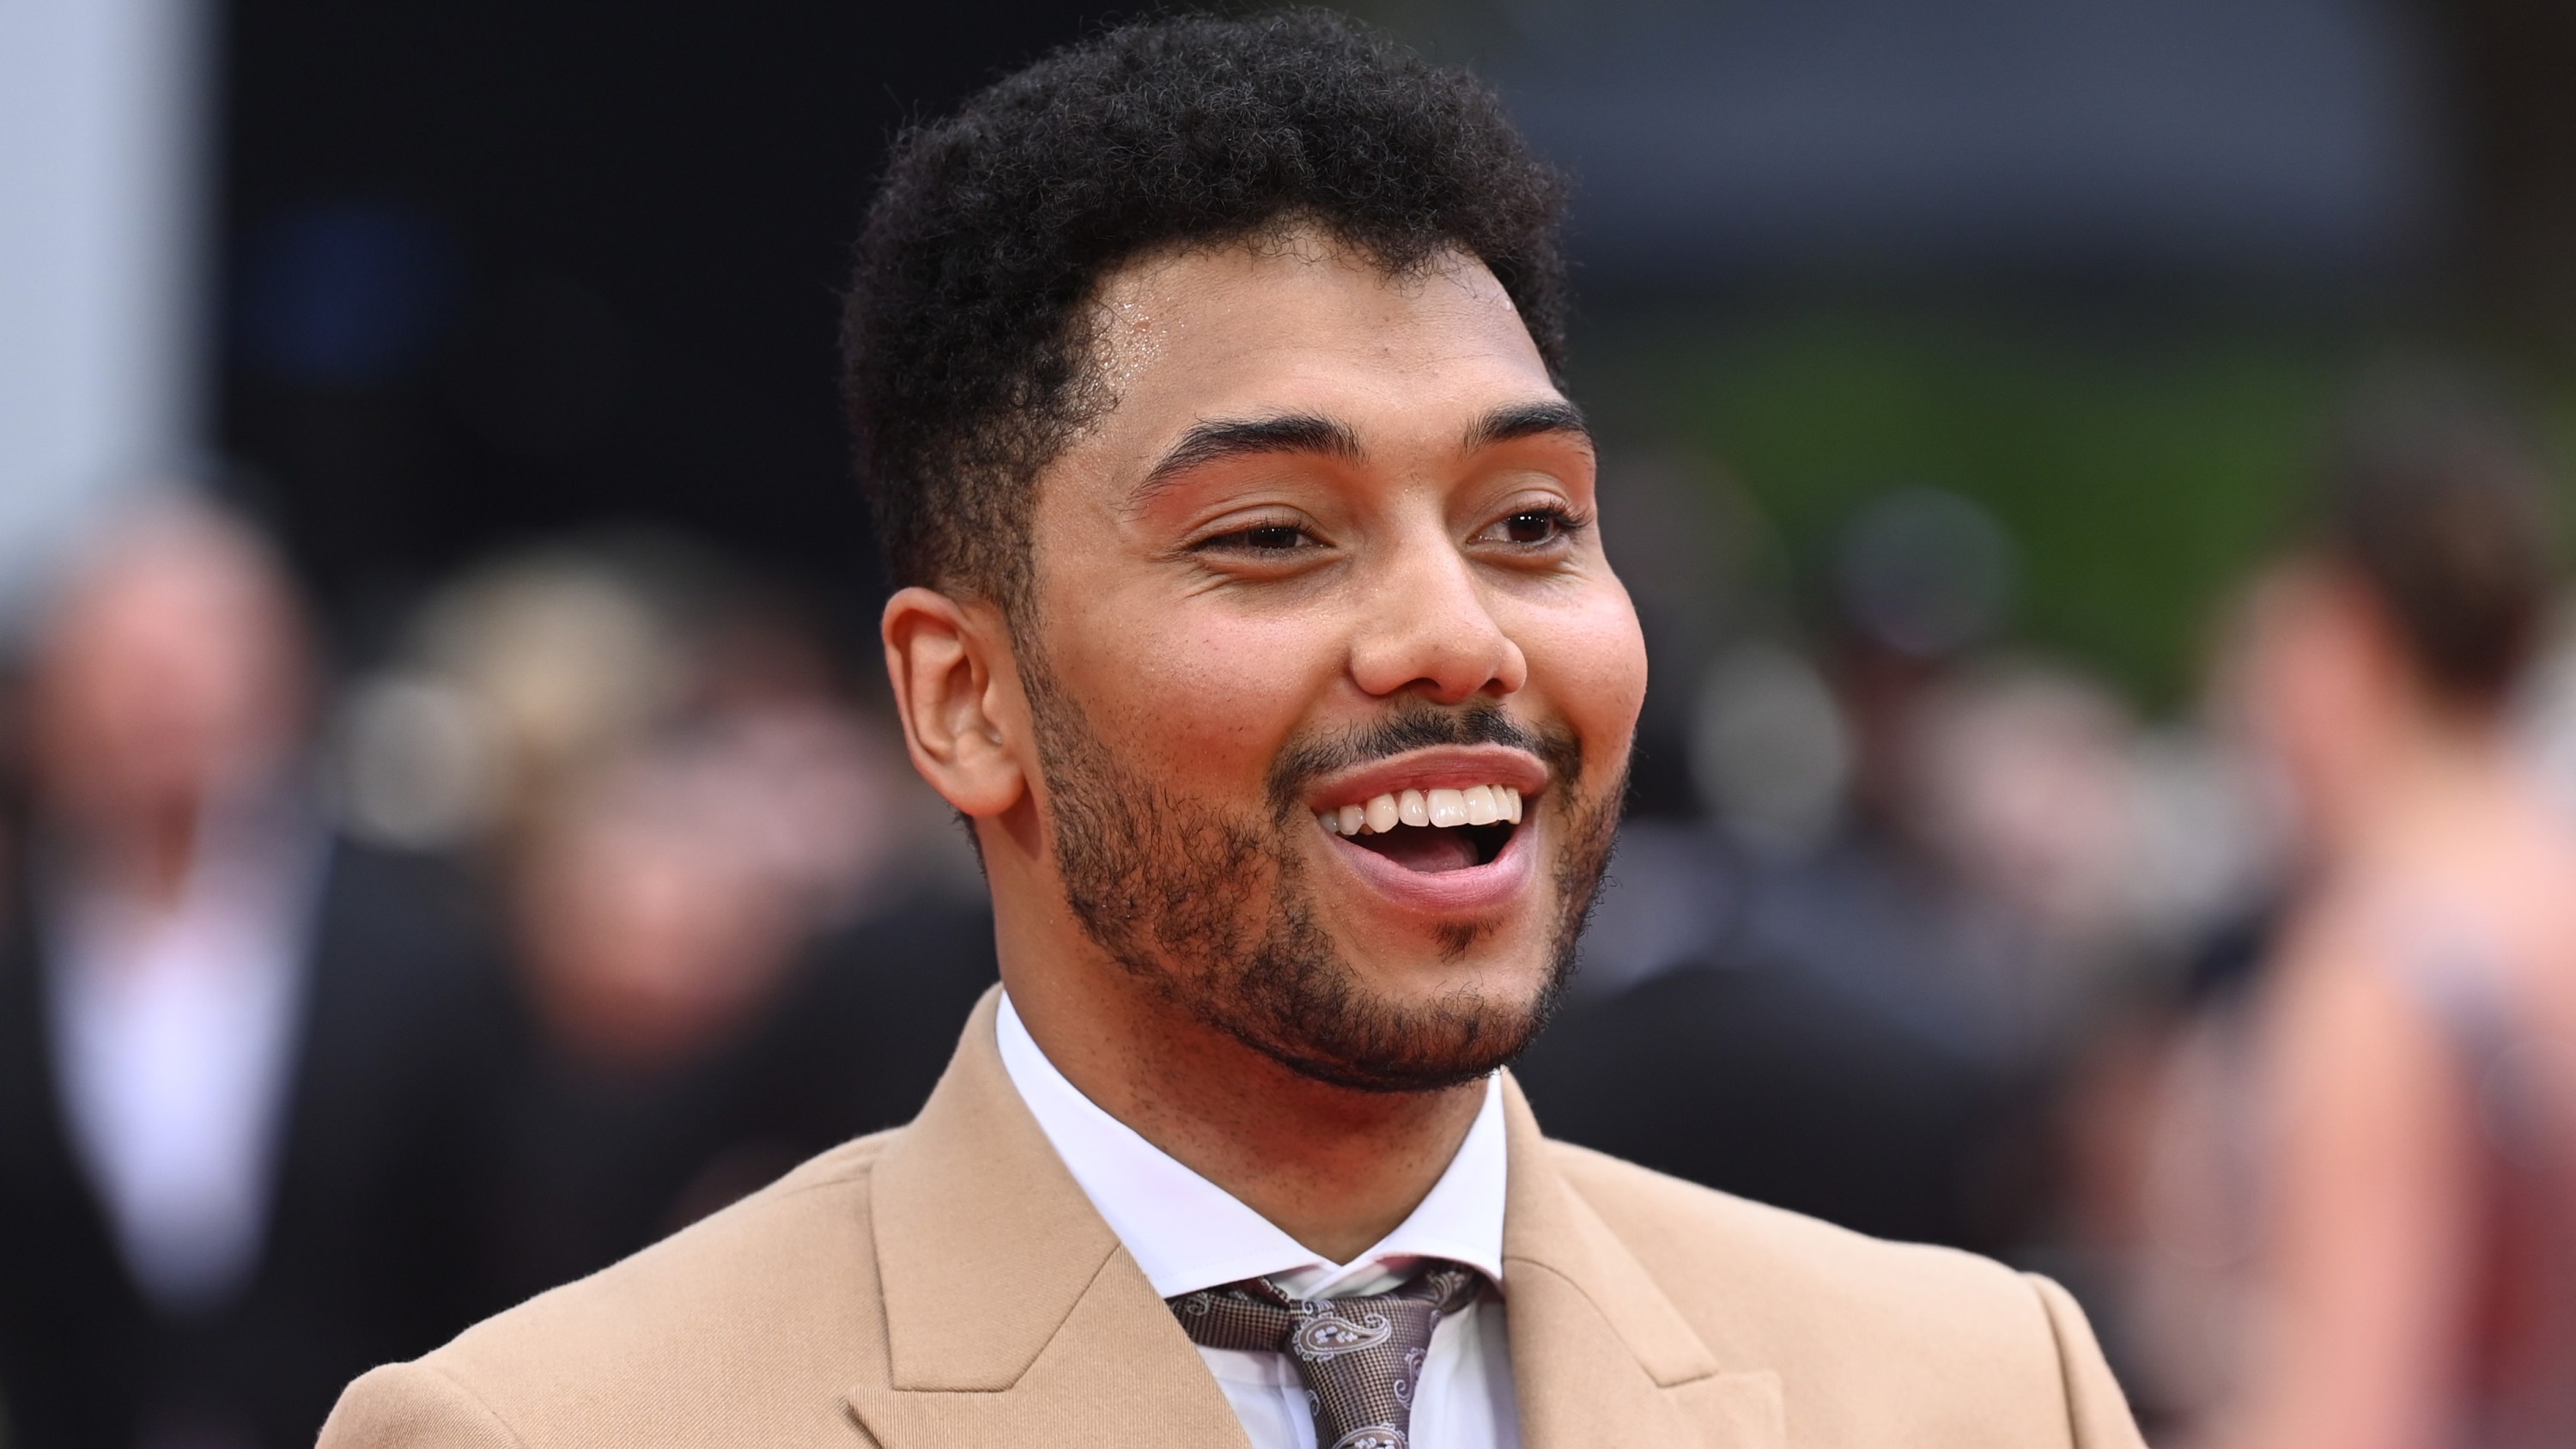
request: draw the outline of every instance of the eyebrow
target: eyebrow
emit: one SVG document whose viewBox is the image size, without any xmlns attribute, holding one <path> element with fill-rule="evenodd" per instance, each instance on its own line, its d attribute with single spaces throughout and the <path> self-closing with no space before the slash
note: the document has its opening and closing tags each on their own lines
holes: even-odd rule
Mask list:
<svg viewBox="0 0 2576 1449">
<path fill-rule="evenodd" d="M 1341 422 L 1312 414 L 1285 414 L 1267 418 L 1206 420 L 1194 425 L 1152 466 L 1136 489 L 1134 502 L 1140 507 L 1192 470 L 1229 458 L 1270 454 L 1309 454 L 1357 463 L 1364 455 L 1357 433 Z"/>
<path fill-rule="evenodd" d="M 1191 471 L 1222 460 L 1258 455 L 1305 454 L 1356 463 L 1366 456 L 1358 436 L 1347 424 L 1315 414 L 1284 414 L 1263 418 L 1206 420 L 1193 425 L 1147 472 L 1135 490 L 1130 506 L 1142 507 Z M 1566 433 L 1589 443 L 1592 435 L 1580 411 L 1569 402 L 1557 399 L 1502 406 L 1482 416 L 1465 431 L 1464 451 L 1473 452 L 1525 438 Z"/>
<path fill-rule="evenodd" d="M 1464 449 L 1470 453 L 1520 439 L 1551 434 L 1569 434 L 1589 444 L 1592 436 L 1583 415 L 1572 403 L 1559 399 L 1503 406 L 1483 416 L 1465 432 Z"/>
</svg>

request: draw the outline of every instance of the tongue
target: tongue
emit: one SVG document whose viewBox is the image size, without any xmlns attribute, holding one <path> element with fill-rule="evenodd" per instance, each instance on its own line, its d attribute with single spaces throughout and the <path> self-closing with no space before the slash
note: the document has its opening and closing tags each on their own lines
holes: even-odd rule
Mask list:
<svg viewBox="0 0 2576 1449">
<path fill-rule="evenodd" d="M 1428 827 L 1402 826 L 1388 833 L 1359 837 L 1352 842 L 1381 854 L 1403 866 L 1420 873 L 1437 874 L 1472 868 L 1478 863 L 1476 848 L 1463 830 Z"/>
</svg>

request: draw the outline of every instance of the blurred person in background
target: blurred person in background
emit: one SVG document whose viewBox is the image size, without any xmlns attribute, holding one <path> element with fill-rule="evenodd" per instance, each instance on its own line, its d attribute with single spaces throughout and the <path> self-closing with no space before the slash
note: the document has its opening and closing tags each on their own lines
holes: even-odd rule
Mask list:
<svg viewBox="0 0 2576 1449">
<path fill-rule="evenodd" d="M 352 1368 L 433 1344 L 469 1318 L 487 1140 L 477 1106 L 494 1069 L 491 959 L 439 876 L 422 865 L 331 838 L 307 776 L 305 730 L 319 683 L 307 623 L 276 559 L 244 525 L 204 503 L 169 499 L 119 521 L 78 561 L 34 636 L 27 663 L 23 883 L 0 950 L 0 1379 L 11 1446 L 281 1446 L 308 1442 Z"/>
<path fill-rule="evenodd" d="M 485 881 L 506 920 L 519 1004 L 489 1275 L 494 1297 L 511 1300 L 593 1272 L 747 1192 L 828 1145 L 905 1120 L 929 1093 L 952 1037 L 996 972 L 987 913 L 957 899 L 950 877 L 972 868 L 962 841 L 845 679 L 819 630 L 788 601 L 768 596 L 702 545 L 665 535 L 619 531 L 528 549 L 475 569 L 425 602 L 407 655 L 357 689 L 340 738 L 343 790 L 362 829 L 456 853 Z"/>
<path fill-rule="evenodd" d="M 2511 705 L 2542 633 L 2554 583 L 2546 480 L 2530 452 L 2473 409 L 2403 405 L 2381 411 L 2328 473 L 2311 542 L 2259 583 L 2235 684 L 2293 805 L 2300 871 L 2253 1001 L 2248 1129 L 2260 1187 L 2236 1392 L 2215 1419 L 2210 1442 L 2247 1449 L 2558 1445 L 2576 1438 L 2576 1040 L 2576 834 L 2539 788 L 2510 730 Z"/>
<path fill-rule="evenodd" d="M 576 1057 L 644 1066 L 688 1055 L 727 1033 L 773 993 L 803 927 L 791 878 L 763 852 L 764 779 L 712 750 L 669 747 L 635 752 L 563 791 L 523 842 L 511 885 L 530 992 L 553 1040 Z"/>
<path fill-rule="evenodd" d="M 848 800 L 831 774 L 761 757 L 750 741 L 664 740 L 636 747 L 550 801 L 510 861 L 507 889 L 532 1034 L 507 1136 L 509 1159 L 498 1270 L 513 1297 L 585 1275 L 750 1192 L 826 1146 L 906 1120 L 928 1094 L 945 1058 L 920 1044 L 956 1030 L 997 975 L 987 914 L 935 892 L 907 892 L 845 921 L 827 908 L 884 881 L 816 876 L 813 842 L 783 839 L 797 819 L 779 800 L 801 782 L 815 797 L 800 806 Z M 946 829 L 893 809 L 871 830 Z"/>
</svg>

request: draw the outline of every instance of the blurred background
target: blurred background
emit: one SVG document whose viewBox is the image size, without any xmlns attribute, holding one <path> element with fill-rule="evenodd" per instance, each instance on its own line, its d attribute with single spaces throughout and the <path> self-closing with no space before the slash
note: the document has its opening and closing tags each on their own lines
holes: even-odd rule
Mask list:
<svg viewBox="0 0 2576 1449">
<path fill-rule="evenodd" d="M 1538 147 L 1575 175 L 1573 387 L 1603 437 L 1607 535 L 1654 655 L 1631 814 L 1573 1004 L 1521 1073 L 1552 1132 L 1869 1232 L 1964 1245 L 2064 1279 L 2084 1300 L 2158 1443 L 2566 1443 L 2576 1410 L 2576 1037 L 2576 635 L 2560 626 L 2558 475 L 2576 409 L 2576 8 L 2507 0 L 1374 0 L 1355 11 L 1495 82 Z M 1092 4 L 678 6 L 639 0 L 0 0 L 0 1446 L 303 1444 L 348 1376 L 641 1246 L 838 1140 L 909 1118 L 995 965 L 972 855 L 902 756 L 873 639 L 883 584 L 836 413 L 835 288 L 890 132 L 1118 13 Z"/>
</svg>

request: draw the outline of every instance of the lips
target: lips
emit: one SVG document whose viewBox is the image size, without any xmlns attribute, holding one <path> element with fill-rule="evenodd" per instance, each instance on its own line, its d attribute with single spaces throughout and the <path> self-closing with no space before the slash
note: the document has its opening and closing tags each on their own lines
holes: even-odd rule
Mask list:
<svg viewBox="0 0 2576 1449">
<path fill-rule="evenodd" d="M 1536 880 L 1535 827 L 1499 821 L 1486 826 L 1399 827 L 1389 832 L 1351 837 L 1332 834 L 1324 842 L 1329 853 L 1345 864 L 1374 895 L 1408 914 L 1453 918 L 1505 909 L 1526 894 Z"/>
<path fill-rule="evenodd" d="M 1350 865 L 1363 881 L 1408 909 L 1443 915 L 1504 906 L 1535 877 L 1523 821 L 1531 799 L 1550 784 L 1546 766 L 1526 751 L 1492 745 L 1416 751 L 1334 780 L 1309 795 L 1318 829 L 1331 838 L 1330 853 Z"/>
</svg>

